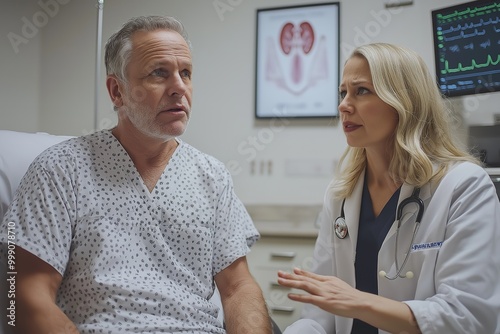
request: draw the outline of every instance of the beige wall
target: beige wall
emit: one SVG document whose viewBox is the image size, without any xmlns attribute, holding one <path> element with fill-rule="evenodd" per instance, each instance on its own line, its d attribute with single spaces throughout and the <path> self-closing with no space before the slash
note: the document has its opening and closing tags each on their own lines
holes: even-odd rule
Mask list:
<svg viewBox="0 0 500 334">
<path fill-rule="evenodd" d="M 41 33 L 35 25 L 36 30 L 31 28 L 25 21 L 31 22 L 33 15 L 39 10 L 34 1 L 20 1 L 0 0 L 0 81 L 0 129 L 7 129 L 23 131 L 38 131 L 38 121 L 40 109 L 40 103 L 39 99 L 41 51 Z"/>
<path fill-rule="evenodd" d="M 323 173 L 319 176 L 310 176 L 311 170 L 329 168 L 339 157 L 345 146 L 344 136 L 336 120 L 297 120 L 272 124 L 268 121 L 254 121 L 255 17 L 257 8 L 262 8 L 322 2 L 315 0 L 105 0 L 103 14 L 103 42 L 128 18 L 139 15 L 162 14 L 175 16 L 185 24 L 193 44 L 194 72 L 194 96 L 193 115 L 184 140 L 220 159 L 232 170 L 237 192 L 245 203 L 308 204 L 320 204 L 331 173 Z M 3 38 L 10 31 L 20 31 L 21 16 L 29 17 L 41 9 L 39 1 L 60 3 L 59 10 L 30 42 L 16 55 L 10 50 L 5 38 L 1 40 L 0 96 L 2 101 L 0 128 L 29 131 L 37 130 L 55 133 L 79 135 L 93 130 L 94 118 L 94 88 L 95 50 L 97 15 L 96 1 L 70 0 L 0 0 L 1 30 Z M 341 64 L 345 60 L 348 51 L 362 43 L 381 41 L 405 45 L 419 52 L 432 70 L 434 65 L 430 13 L 432 9 L 455 4 L 456 0 L 416 0 L 413 5 L 390 11 L 385 9 L 384 0 L 343 0 L 341 4 Z M 489 123 L 499 101 L 500 93 L 455 100 L 453 105 L 465 123 Z M 116 121 L 103 84 L 100 86 L 98 128 L 111 127 Z M 224 3 L 228 10 L 224 12 L 217 11 L 213 3 Z"/>
</svg>

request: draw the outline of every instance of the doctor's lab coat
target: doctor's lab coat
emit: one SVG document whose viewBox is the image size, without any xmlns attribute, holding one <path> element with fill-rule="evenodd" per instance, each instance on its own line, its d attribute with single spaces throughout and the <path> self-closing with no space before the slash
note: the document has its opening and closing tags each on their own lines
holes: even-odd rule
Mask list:
<svg viewBox="0 0 500 334">
<path fill-rule="evenodd" d="M 427 334 L 464 333 L 499 334 L 500 329 L 500 204 L 494 187 L 489 176 L 480 166 L 467 162 L 452 165 L 443 179 L 434 186 L 429 184 L 421 188 L 420 195 L 425 207 L 422 221 L 412 244 L 407 264 L 402 271 L 402 275 L 411 271 L 415 277 L 390 280 L 378 275 L 378 295 L 406 303 L 411 309 L 422 332 Z M 364 178 L 362 174 L 352 195 L 345 201 L 345 219 L 348 226 L 348 235 L 344 240 L 336 237 L 333 225 L 335 220 L 340 214 L 342 200 L 333 199 L 327 190 L 321 221 L 320 229 L 314 252 L 314 273 L 337 276 L 355 287 L 355 271 L 354 266 L 360 209 Z M 312 305 L 305 305 L 301 319 L 287 328 L 283 334 L 325 333 L 350 334 L 353 319 L 335 316 Z M 410 204 L 404 207 L 398 242 L 398 264 L 402 264 L 411 242 L 417 210 L 417 204 Z M 393 224 L 382 245 L 378 257 L 378 271 L 386 271 L 390 277 L 395 275 L 395 245 L 397 225 Z M 414 187 L 403 183 L 398 203 L 411 196 Z"/>
</svg>

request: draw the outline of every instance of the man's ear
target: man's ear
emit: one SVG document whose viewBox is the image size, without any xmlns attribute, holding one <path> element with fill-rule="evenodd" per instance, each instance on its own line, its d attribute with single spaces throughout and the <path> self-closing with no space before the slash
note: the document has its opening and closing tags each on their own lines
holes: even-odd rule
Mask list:
<svg viewBox="0 0 500 334">
<path fill-rule="evenodd" d="M 119 108 L 123 105 L 122 94 L 121 92 L 123 87 L 120 80 L 116 77 L 117 76 L 112 74 L 107 76 L 106 81 L 106 85 L 108 92 L 108 93 L 115 108 Z"/>
</svg>

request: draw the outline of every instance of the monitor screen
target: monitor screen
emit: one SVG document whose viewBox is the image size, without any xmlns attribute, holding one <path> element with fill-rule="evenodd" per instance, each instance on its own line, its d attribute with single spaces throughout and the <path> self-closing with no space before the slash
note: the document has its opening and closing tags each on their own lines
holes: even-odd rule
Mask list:
<svg viewBox="0 0 500 334">
<path fill-rule="evenodd" d="M 440 89 L 443 94 L 451 97 L 498 91 L 500 90 L 500 0 L 474 1 L 432 11 L 435 62 L 437 81 Z"/>
</svg>

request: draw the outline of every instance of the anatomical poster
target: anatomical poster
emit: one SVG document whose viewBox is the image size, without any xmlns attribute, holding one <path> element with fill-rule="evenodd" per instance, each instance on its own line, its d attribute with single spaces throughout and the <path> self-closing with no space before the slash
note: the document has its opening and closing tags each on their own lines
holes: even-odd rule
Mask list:
<svg viewBox="0 0 500 334">
<path fill-rule="evenodd" d="M 257 9 L 257 43 L 256 62 L 255 117 L 260 118 L 282 118 L 333 117 L 337 116 L 339 69 L 339 3 L 326 3 L 322 4 L 264 9 Z"/>
</svg>

